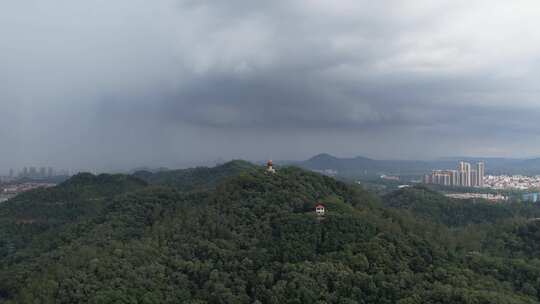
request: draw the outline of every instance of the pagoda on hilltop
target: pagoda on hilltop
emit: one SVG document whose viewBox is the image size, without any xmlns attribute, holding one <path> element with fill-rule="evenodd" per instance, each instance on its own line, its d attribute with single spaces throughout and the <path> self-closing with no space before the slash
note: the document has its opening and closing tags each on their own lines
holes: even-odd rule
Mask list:
<svg viewBox="0 0 540 304">
<path fill-rule="evenodd" d="M 267 172 L 274 174 L 276 173 L 276 171 L 273 167 L 273 161 L 271 160 L 270 159 L 267 163 Z"/>
</svg>

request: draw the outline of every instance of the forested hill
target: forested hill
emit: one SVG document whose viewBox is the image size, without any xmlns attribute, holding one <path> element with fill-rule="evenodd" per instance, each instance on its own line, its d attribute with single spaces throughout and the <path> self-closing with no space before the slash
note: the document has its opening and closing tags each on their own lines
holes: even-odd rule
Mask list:
<svg viewBox="0 0 540 304">
<path fill-rule="evenodd" d="M 0 269 L 4 269 L 6 261 L 10 259 L 33 259 L 32 255 L 22 254 L 28 250 L 45 254 L 64 240 L 61 234 L 71 225 L 78 225 L 99 216 L 115 196 L 145 188 L 147 183 L 134 177 L 123 175 L 110 175 L 104 174 L 96 176 L 88 173 L 81 173 L 56 187 L 45 189 L 38 189 L 21 194 L 5 203 L 0 204 Z"/>
<path fill-rule="evenodd" d="M 476 225 L 452 226 L 411 209 L 404 211 L 398 201 L 405 199 L 403 191 L 392 197 L 380 198 L 355 186 L 297 168 L 279 168 L 276 174 L 267 173 L 262 167 L 236 162 L 218 168 L 171 172 L 167 175 L 105 176 L 80 175 L 56 188 L 29 193 L 0 206 L 0 213 L 5 224 L 0 226 L 0 303 L 299 303 L 538 303 L 540 269 L 539 246 L 531 245 L 537 240 L 538 222 L 507 215 L 495 225 L 486 222 Z M 317 202 L 325 203 L 328 213 L 323 217 L 315 216 L 313 208 Z M 22 208 L 26 204 L 37 210 L 49 209 L 45 217 Z M 20 211 L 25 215 L 26 221 L 20 221 Z M 413 194 L 406 199 L 418 199 Z"/>
<path fill-rule="evenodd" d="M 29 222 L 44 225 L 49 225 L 77 219 L 79 217 L 88 213 L 95 214 L 111 198 L 120 194 L 130 192 L 146 187 L 147 183 L 140 179 L 131 176 L 121 175 L 112 175 L 104 174 L 96 176 L 89 173 L 79 173 L 56 187 L 44 189 L 38 189 L 21 194 L 6 203 L 0 205 L 0 221 L 4 224 L 12 222 Z"/>
<path fill-rule="evenodd" d="M 418 186 L 410 188 L 404 188 L 385 195 L 383 199 L 385 206 L 408 211 L 419 217 L 434 222 L 443 224 L 451 227 L 485 223 L 496 223 L 503 220 L 517 217 L 530 218 L 540 217 L 540 208 L 532 204 L 525 203 L 513 204 L 494 204 L 481 199 L 459 200 L 448 198 L 441 194 L 423 186 Z"/>
<path fill-rule="evenodd" d="M 161 171 L 154 173 L 147 171 L 139 171 L 134 173 L 133 175 L 154 185 L 161 185 L 173 187 L 177 189 L 186 191 L 193 190 L 207 190 L 213 188 L 224 178 L 237 175 L 243 172 L 253 171 L 258 167 L 248 162 L 240 160 L 235 160 L 212 168 L 204 167 L 165 171 Z"/>
</svg>

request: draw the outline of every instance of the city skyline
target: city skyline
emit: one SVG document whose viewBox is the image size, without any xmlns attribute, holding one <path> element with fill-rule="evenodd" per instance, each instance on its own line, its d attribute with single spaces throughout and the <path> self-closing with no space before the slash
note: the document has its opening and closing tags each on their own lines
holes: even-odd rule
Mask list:
<svg viewBox="0 0 540 304">
<path fill-rule="evenodd" d="M 470 162 L 463 161 L 459 161 L 457 170 L 445 169 L 439 169 L 433 170 L 431 174 L 424 175 L 423 182 L 427 184 L 435 184 L 447 186 L 476 187 L 484 187 L 485 169 L 485 162 L 483 161 L 476 162 L 474 171 Z"/>
<path fill-rule="evenodd" d="M 32 166 L 36 172 L 43 168 L 54 168 L 61 175 L 69 175 L 79 172 L 91 172 L 95 174 L 104 173 L 124 173 L 144 169 L 150 170 L 165 169 L 182 169 L 200 166 L 211 167 L 232 160 L 241 159 L 241 157 L 228 159 L 220 158 L 216 160 L 196 162 L 174 162 L 168 166 L 164 164 L 157 166 L 147 165 L 143 163 L 139 163 L 129 166 L 119 166 L 99 168 L 94 167 L 88 168 L 60 168 L 49 166 L 26 165 L 22 166 L 13 166 L 8 169 L 4 169 L 0 168 L 0 176 L 7 177 L 14 177 L 24 175 L 24 168 L 27 168 L 28 174 Z M 496 174 L 511 174 L 509 175 L 522 174 L 532 176 L 540 174 L 540 168 L 536 165 L 532 166 L 522 163 L 522 161 L 533 161 L 540 164 L 540 158 L 501 158 L 472 156 L 468 157 L 444 157 L 425 159 L 393 159 L 367 158 L 363 156 L 355 156 L 348 158 L 340 158 L 343 159 L 356 159 L 354 158 L 369 159 L 374 161 L 393 162 L 417 162 L 425 166 L 427 163 L 446 163 L 454 161 L 458 162 L 458 159 L 463 159 L 469 162 L 474 163 L 480 160 L 485 159 L 495 165 Z M 291 160 L 275 159 L 277 162 L 291 164 L 304 162 L 307 159 Z M 382 174 L 395 174 L 397 172 L 391 168 L 387 168 Z M 266 160 L 260 159 L 245 159 L 254 163 L 262 163 Z M 328 155 L 325 152 L 314 156 L 323 155 Z M 504 167 L 509 164 L 517 167 Z M 524 170 L 530 168 L 533 172 Z M 525 172 L 518 172 L 523 169 Z M 495 169 L 492 165 L 491 170 Z M 35 171 L 33 175 L 37 175 Z M 325 168 L 332 170 L 332 168 Z M 329 155 L 330 157 L 336 156 Z"/>
<path fill-rule="evenodd" d="M 12 179 L 27 178 L 45 178 L 59 176 L 69 176 L 70 174 L 69 170 L 65 169 L 59 169 L 49 166 L 26 166 L 18 169 L 12 168 L 8 170 L 6 174 L 0 174 L 0 176 L 8 180 Z"/>
<path fill-rule="evenodd" d="M 283 159 L 272 157 L 241 158 L 241 156 L 228 158 L 219 157 L 215 159 L 209 159 L 198 161 L 183 161 L 180 157 L 177 161 L 163 162 L 150 162 L 146 163 L 142 161 L 136 161 L 129 165 L 92 166 L 86 167 L 64 167 L 60 171 L 79 172 L 124 172 L 139 168 L 160 168 L 179 169 L 200 166 L 210 166 L 232 160 L 239 159 L 243 159 L 255 163 L 265 162 L 267 158 L 272 158 L 280 162 L 300 162 L 317 155 L 312 154 L 307 154 L 308 158 Z M 529 157 L 509 157 L 477 156 L 433 156 L 426 158 L 381 158 L 369 156 L 367 153 L 341 153 L 340 155 L 344 155 L 348 158 L 367 158 L 379 161 L 417 161 L 421 162 L 448 161 L 463 159 L 473 162 L 481 159 L 492 160 L 506 160 L 511 161 L 540 160 L 540 157 L 533 156 Z M 0 175 L 9 176 L 9 171 L 20 172 L 26 167 L 31 168 L 31 165 L 20 164 L 4 167 L 0 167 Z M 54 166 L 43 166 L 33 165 L 37 168 L 46 167 L 50 167 L 57 168 Z M 326 153 L 319 153 L 318 155 Z"/>
</svg>

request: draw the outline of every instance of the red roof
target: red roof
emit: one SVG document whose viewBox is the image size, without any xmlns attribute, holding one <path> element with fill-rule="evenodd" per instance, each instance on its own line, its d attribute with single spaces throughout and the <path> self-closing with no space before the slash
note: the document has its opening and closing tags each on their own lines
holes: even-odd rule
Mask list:
<svg viewBox="0 0 540 304">
<path fill-rule="evenodd" d="M 320 203 L 316 205 L 315 208 L 321 207 L 325 208 L 326 206 L 324 204 Z"/>
</svg>

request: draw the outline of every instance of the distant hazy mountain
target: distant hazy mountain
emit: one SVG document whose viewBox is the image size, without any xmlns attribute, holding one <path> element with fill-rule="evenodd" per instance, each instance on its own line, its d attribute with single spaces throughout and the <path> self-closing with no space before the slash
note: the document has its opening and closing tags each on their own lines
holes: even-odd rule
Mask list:
<svg viewBox="0 0 540 304">
<path fill-rule="evenodd" d="M 377 160 L 364 157 L 344 158 L 339 158 L 328 154 L 324 153 L 315 156 L 305 161 L 297 162 L 296 165 L 307 169 L 319 171 L 330 170 L 336 170 L 340 176 L 349 177 L 375 176 L 383 174 L 413 175 L 422 175 L 429 172 L 434 169 L 453 169 L 457 167 L 457 163 L 462 160 L 474 163 L 481 160 L 486 162 L 486 167 L 487 173 L 500 174 L 540 174 L 540 158 L 528 159 L 497 158 L 465 157 L 450 157 L 433 160 Z"/>
<path fill-rule="evenodd" d="M 418 175 L 425 173 L 432 168 L 431 163 L 420 161 L 413 161 L 377 160 L 364 157 L 346 158 L 338 158 L 328 154 L 319 154 L 305 161 L 296 164 L 307 169 L 319 171 L 330 170 L 336 170 L 340 176 L 354 177 L 359 176 L 374 176 L 384 174 L 395 174 Z"/>
</svg>

